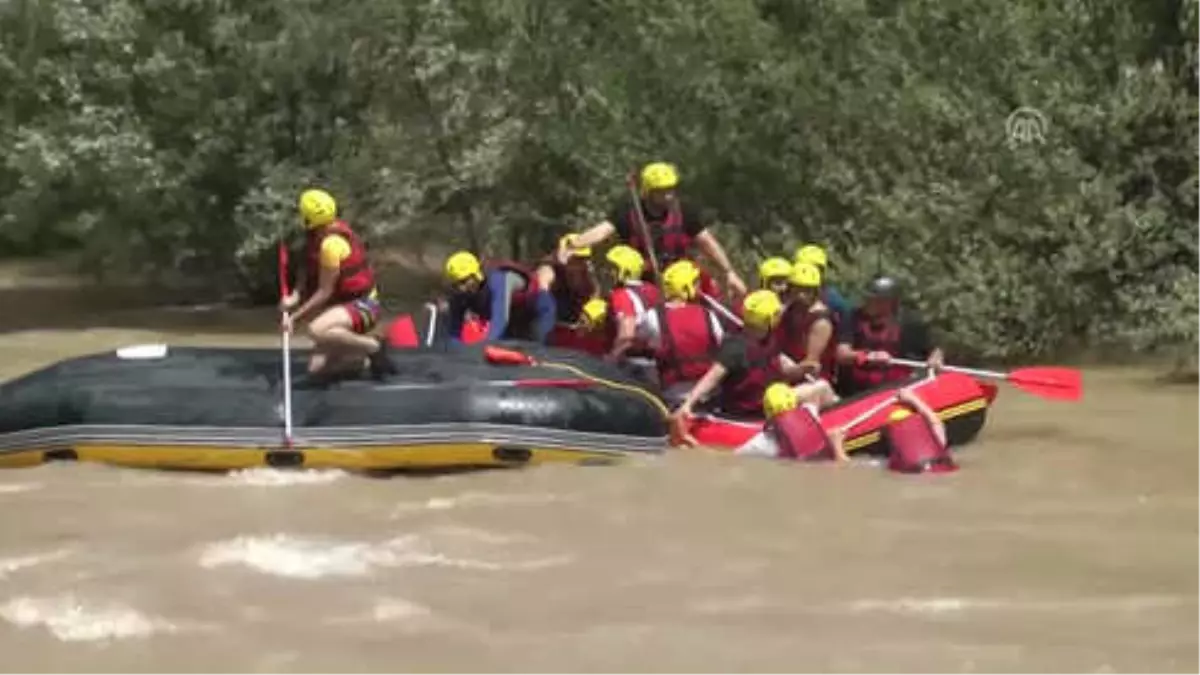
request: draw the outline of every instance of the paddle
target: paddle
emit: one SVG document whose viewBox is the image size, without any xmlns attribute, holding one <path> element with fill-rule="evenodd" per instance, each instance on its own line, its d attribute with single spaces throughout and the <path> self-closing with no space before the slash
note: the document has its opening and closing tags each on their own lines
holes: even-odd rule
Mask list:
<svg viewBox="0 0 1200 675">
<path fill-rule="evenodd" d="M 284 435 L 284 445 L 289 449 L 293 447 L 293 428 L 290 344 L 290 331 L 283 329 L 282 333 L 283 385 Z M 279 280 L 281 300 L 289 295 L 288 278 L 288 252 L 286 244 L 281 240 L 279 244 Z M 284 310 L 285 319 L 290 317 L 290 311 Z"/>
<path fill-rule="evenodd" d="M 636 172 L 631 172 L 627 178 L 627 184 L 635 209 L 635 213 L 641 233 L 646 245 L 655 279 L 658 283 L 662 283 L 661 271 L 658 264 L 658 260 L 651 233 L 644 214 L 643 207 L 638 191 Z"/>
<path fill-rule="evenodd" d="M 1020 368 L 1009 372 L 1004 372 L 954 366 L 941 366 L 942 370 L 978 377 L 1007 381 L 1016 387 L 1033 395 L 1052 400 L 1079 401 L 1082 397 L 1082 386 L 1080 372 L 1071 368 L 1045 366 Z M 923 368 L 928 366 L 924 362 L 905 359 L 892 358 L 889 363 L 912 368 Z"/>
</svg>

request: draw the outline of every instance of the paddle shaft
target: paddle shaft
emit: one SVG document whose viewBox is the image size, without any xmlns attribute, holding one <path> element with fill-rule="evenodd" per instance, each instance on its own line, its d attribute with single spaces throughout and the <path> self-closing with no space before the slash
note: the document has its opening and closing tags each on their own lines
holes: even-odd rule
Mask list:
<svg viewBox="0 0 1200 675">
<path fill-rule="evenodd" d="M 291 351 L 290 330 L 282 330 L 282 361 L 284 433 L 284 443 L 286 448 L 291 448 L 293 444 L 293 424 L 291 368 Z M 285 299 L 289 294 L 287 277 L 288 267 L 287 249 L 281 239 L 279 253 L 280 270 L 279 268 L 281 300 Z M 285 322 L 290 323 L 290 311 L 285 310 L 283 314 Z"/>
<path fill-rule="evenodd" d="M 645 217 L 643 207 L 634 176 L 632 173 L 627 180 L 627 184 L 635 209 L 635 215 L 649 254 L 651 267 L 657 282 L 662 283 L 661 271 L 659 267 L 657 254 L 648 224 Z"/>
<path fill-rule="evenodd" d="M 939 368 L 948 372 L 954 372 L 966 375 L 987 378 L 1005 380 L 1009 379 L 1008 373 L 956 366 L 943 365 Z M 928 366 L 925 362 L 907 359 L 897 358 L 891 358 L 889 363 L 912 368 L 924 368 Z"/>
</svg>

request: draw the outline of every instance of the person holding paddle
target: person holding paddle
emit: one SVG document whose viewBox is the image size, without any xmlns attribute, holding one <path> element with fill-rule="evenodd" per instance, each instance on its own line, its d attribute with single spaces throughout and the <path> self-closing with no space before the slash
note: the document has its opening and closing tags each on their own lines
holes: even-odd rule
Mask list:
<svg viewBox="0 0 1200 675">
<path fill-rule="evenodd" d="M 935 370 L 943 365 L 943 351 L 933 344 L 928 326 L 917 313 L 901 306 L 901 288 L 899 282 L 890 276 L 879 275 L 868 284 L 865 301 L 852 311 L 850 318 L 839 327 L 837 360 L 845 368 L 838 380 L 840 394 L 849 395 L 875 388 L 887 382 L 907 379 L 912 375 L 909 367 L 891 363 L 896 358 L 919 359 Z"/>
<path fill-rule="evenodd" d="M 677 260 L 693 258 L 695 248 L 718 267 L 733 295 L 742 297 L 746 292 L 746 285 L 734 268 L 724 250 L 696 208 L 680 199 L 677 193 L 679 177 L 675 166 L 664 161 L 645 165 L 635 186 L 631 179 L 629 200 L 623 200 L 614 207 L 606 220 L 586 230 L 572 240 L 560 242 L 558 254 L 559 262 L 565 262 L 574 251 L 595 246 L 616 235 L 618 240 L 638 250 L 649 263 L 644 279 L 656 284 L 659 280 L 655 277 Z M 721 293 L 713 280 L 705 273 L 700 289 L 703 294 L 714 298 Z"/>
<path fill-rule="evenodd" d="M 308 369 L 312 374 L 361 369 L 364 358 L 368 359 L 372 372 L 378 374 L 387 371 L 383 340 L 366 335 L 378 321 L 381 311 L 374 271 L 362 240 L 345 222 L 337 218 L 337 203 L 327 191 L 311 188 L 300 195 L 299 208 L 307 234 L 306 243 L 304 285 L 281 297 L 280 309 L 283 313 L 281 328 L 289 335 L 295 323 L 311 317 L 307 332 L 314 346 Z"/>
</svg>

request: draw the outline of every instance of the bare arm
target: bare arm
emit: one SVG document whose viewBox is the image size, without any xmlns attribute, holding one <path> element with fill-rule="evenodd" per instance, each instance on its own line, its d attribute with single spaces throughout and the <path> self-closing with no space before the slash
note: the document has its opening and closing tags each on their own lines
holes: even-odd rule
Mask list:
<svg viewBox="0 0 1200 675">
<path fill-rule="evenodd" d="M 732 265 L 727 255 L 722 246 L 711 232 L 706 229 L 698 234 L 695 238 L 695 242 L 705 256 L 718 266 L 723 274 L 728 274 L 733 271 Z"/>
<path fill-rule="evenodd" d="M 727 374 L 726 368 L 719 363 L 714 363 L 706 373 L 692 388 L 678 409 L 676 414 L 680 416 L 690 415 L 696 402 L 705 398 L 716 388 Z"/>
<path fill-rule="evenodd" d="M 938 439 L 939 443 L 945 446 L 947 443 L 947 436 L 944 424 L 936 413 L 922 400 L 909 390 L 905 390 L 905 395 L 899 398 L 918 412 L 923 417 L 933 430 Z"/>
<path fill-rule="evenodd" d="M 635 340 L 637 322 L 636 318 L 630 316 L 622 315 L 619 319 L 617 326 L 617 332 L 612 349 L 609 355 L 610 360 L 619 360 L 632 346 Z"/>
<path fill-rule="evenodd" d="M 321 266 L 319 274 L 318 289 L 295 312 L 292 317 L 292 321 L 298 321 L 325 306 L 333 296 L 340 271 L 338 267 Z"/>
<path fill-rule="evenodd" d="M 806 360 L 800 365 L 809 373 L 816 375 L 821 371 L 820 355 L 823 354 L 833 336 L 833 323 L 827 319 L 821 319 L 814 323 L 810 330 L 806 347 Z"/>
</svg>

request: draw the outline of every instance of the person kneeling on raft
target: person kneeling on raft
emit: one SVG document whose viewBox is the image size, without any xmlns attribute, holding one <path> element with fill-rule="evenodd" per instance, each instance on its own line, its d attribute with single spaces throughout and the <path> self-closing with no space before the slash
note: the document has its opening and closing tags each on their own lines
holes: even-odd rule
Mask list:
<svg viewBox="0 0 1200 675">
<path fill-rule="evenodd" d="M 894 357 L 925 361 L 934 371 L 943 365 L 943 350 L 934 346 L 928 326 L 917 313 L 901 306 L 901 289 L 898 281 L 888 276 L 878 276 L 869 283 L 864 303 L 852 312 L 850 320 L 839 326 L 837 358 L 843 369 L 837 381 L 839 393 L 849 395 L 877 388 L 884 383 L 909 379 L 912 375 L 911 369 L 899 366 L 888 366 Z"/>
<path fill-rule="evenodd" d="M 788 301 L 778 331 L 782 352 L 797 363 L 807 377 L 823 379 L 831 383 L 835 381 L 837 367 L 836 314 L 820 300 L 821 274 L 819 268 L 807 263 L 797 263 L 792 266 L 788 282 Z"/>
<path fill-rule="evenodd" d="M 783 311 L 783 306 L 778 296 L 770 290 L 757 290 L 744 298 L 742 307 L 744 326 L 742 334 L 729 336 L 722 345 L 716 361 L 687 395 L 674 415 L 678 424 L 692 415 L 694 406 L 719 387 L 718 411 L 734 418 L 760 418 L 764 415 L 762 401 L 766 389 L 771 383 L 782 380 L 796 381 L 803 378 L 805 370 L 781 352 L 776 333 Z"/>
<path fill-rule="evenodd" d="M 660 388 L 664 399 L 671 406 L 686 399 L 696 387 L 696 383 L 712 369 L 719 350 L 725 339 L 725 332 L 720 320 L 702 301 L 701 289 L 702 277 L 700 269 L 689 260 L 680 260 L 670 265 L 662 274 L 663 291 L 665 302 L 653 310 L 659 329 L 657 339 L 652 344 Z M 706 397 L 696 397 L 696 401 L 704 401 Z"/>
<path fill-rule="evenodd" d="M 554 302 L 537 302 L 540 295 L 533 272 L 516 263 L 505 261 L 490 261 L 485 269 L 475 255 L 465 250 L 453 254 L 446 260 L 444 276 L 451 289 L 447 311 L 447 328 L 450 342 L 462 345 L 462 335 L 465 318 L 468 312 L 488 323 L 486 342 L 507 339 L 529 339 L 534 335 L 534 323 L 546 327 L 546 334 L 554 322 Z"/>
<path fill-rule="evenodd" d="M 583 322 L 582 310 L 585 303 L 597 296 L 598 290 L 592 266 L 592 248 L 572 248 L 564 261 L 560 263 L 555 253 L 545 256 L 537 265 L 535 272 L 538 291 L 535 302 L 538 317 L 534 325 L 535 339 L 553 346 L 573 347 L 576 328 Z M 569 242 L 576 240 L 578 236 L 574 234 L 566 234 L 560 239 L 559 248 L 569 247 Z"/>
<path fill-rule="evenodd" d="M 290 333 L 295 323 L 316 315 L 309 323 L 307 332 L 314 345 L 309 365 L 310 374 L 330 374 L 361 369 L 365 358 L 373 375 L 379 376 L 389 370 L 383 340 L 367 335 L 379 319 L 381 310 L 373 267 L 369 261 L 364 243 L 345 222 L 337 218 L 337 203 L 325 190 L 311 189 L 300 194 L 299 208 L 306 231 L 305 284 L 280 300 L 280 310 L 284 313 L 280 328 Z"/>
<path fill-rule="evenodd" d="M 770 385 L 764 394 L 763 407 L 766 420 L 762 431 L 735 450 L 735 454 L 807 461 L 832 459 L 840 462 L 848 459 L 844 446 L 845 431 L 838 429 L 827 433 L 821 424 L 819 414 L 822 407 L 837 402 L 838 398 L 827 381 L 820 380 L 796 386 L 780 382 Z"/>
</svg>

